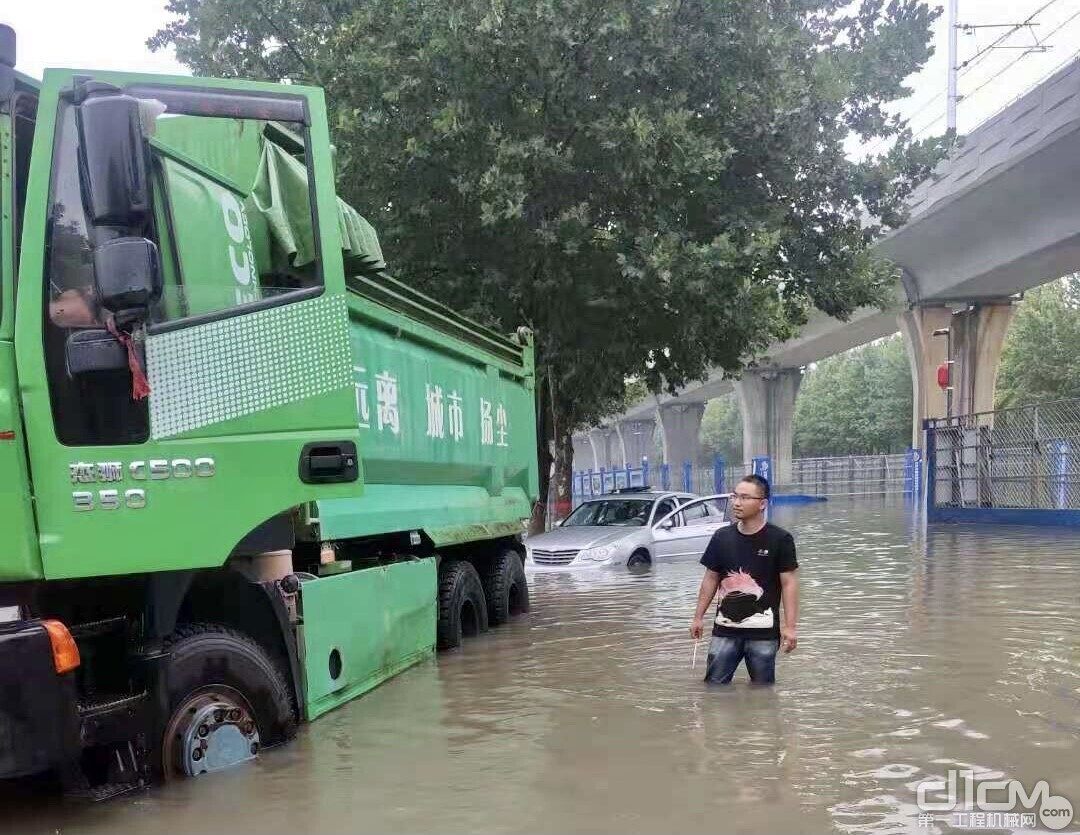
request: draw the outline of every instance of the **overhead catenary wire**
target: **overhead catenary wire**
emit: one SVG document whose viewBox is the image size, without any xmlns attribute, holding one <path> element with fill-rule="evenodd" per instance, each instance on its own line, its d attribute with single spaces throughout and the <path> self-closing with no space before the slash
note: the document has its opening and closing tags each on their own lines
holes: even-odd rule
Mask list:
<svg viewBox="0 0 1080 835">
<path fill-rule="evenodd" d="M 973 90 L 966 94 L 964 98 L 972 98 L 983 89 L 1007 71 L 1024 59 L 1029 53 L 1025 51 L 1003 67 L 996 73 L 985 80 Z M 1045 37 L 1050 38 L 1078 17 L 1080 17 L 1080 10 L 1077 10 L 1048 33 Z"/>
<path fill-rule="evenodd" d="M 1014 25 L 984 48 L 958 66 L 958 74 L 962 75 L 969 71 L 987 55 L 1015 33 L 1021 29 L 1030 26 L 1037 16 L 1061 0 L 1049 0 L 1033 12 L 1022 22 Z"/>
<path fill-rule="evenodd" d="M 961 65 L 960 75 L 967 73 L 986 57 L 991 51 L 1018 30 L 1031 24 L 1036 18 L 1061 0 L 1048 0 L 1021 22 L 1010 27 L 1007 32 L 1000 36 Z M 962 99 L 970 99 L 976 95 L 1030 54 L 1032 50 L 1024 50 L 1016 57 L 983 81 L 971 91 L 962 95 Z M 1047 46 L 1046 42 L 1080 16 L 1080 9 L 1059 23 L 1051 30 L 1040 38 L 1040 43 L 1032 45 L 1032 48 Z M 917 139 L 925 134 L 941 122 L 945 116 L 938 116 L 930 122 L 912 132 L 912 138 Z M 905 118 L 909 122 L 916 116 L 942 97 L 945 93 L 938 93 Z M 893 137 L 883 137 L 873 144 L 866 154 L 873 155 L 883 146 L 893 141 Z M 1052 71 L 1055 71 L 1068 62 L 1062 62 Z"/>
</svg>

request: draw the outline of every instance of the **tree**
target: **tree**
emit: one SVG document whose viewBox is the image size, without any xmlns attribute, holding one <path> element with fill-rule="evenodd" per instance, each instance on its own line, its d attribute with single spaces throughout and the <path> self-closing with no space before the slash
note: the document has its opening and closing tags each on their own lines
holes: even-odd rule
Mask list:
<svg viewBox="0 0 1080 835">
<path fill-rule="evenodd" d="M 1075 274 L 1029 291 L 1016 312 L 1004 345 L 996 392 L 996 408 L 1007 408 L 1048 400 L 1080 397 L 1080 274 Z"/>
<path fill-rule="evenodd" d="M 332 33 L 358 4 L 351 0 L 200 0 L 169 0 L 165 9 L 177 16 L 146 42 L 153 51 L 173 44 L 177 59 L 201 75 L 224 77 L 242 77 L 314 84 L 322 84 L 321 66 L 328 56 L 324 48 Z"/>
<path fill-rule="evenodd" d="M 807 457 L 900 452 L 910 445 L 913 394 L 910 367 L 902 336 L 896 336 L 825 359 L 806 373 L 796 402 L 793 429 L 793 444 L 796 457 Z"/>
<path fill-rule="evenodd" d="M 732 393 L 711 400 L 707 403 L 702 419 L 700 431 L 700 439 L 703 455 L 709 458 L 719 455 L 729 464 L 743 463 L 743 432 L 741 416 L 736 395 Z"/>
<path fill-rule="evenodd" d="M 623 403 L 624 379 L 637 376 L 652 390 L 672 389 L 717 367 L 735 373 L 771 342 L 792 336 L 813 306 L 842 319 L 861 305 L 880 303 L 894 280 L 891 269 L 871 259 L 866 248 L 882 229 L 901 223 L 903 199 L 940 158 L 945 140 L 914 141 L 905 124 L 885 113 L 885 104 L 910 92 L 901 81 L 925 62 L 934 12 L 919 0 L 738 0 L 357 0 L 337 2 L 326 17 L 315 3 L 274 0 L 171 0 L 178 19 L 155 35 L 150 45 L 176 44 L 179 57 L 198 72 L 231 72 L 320 81 L 327 89 L 339 159 L 339 191 L 374 222 L 393 270 L 425 291 L 506 332 L 524 322 L 537 334 L 542 477 L 554 453 L 557 503 L 570 504 L 573 430 L 597 421 Z M 843 152 L 850 134 L 897 138 L 885 156 L 854 163 Z"/>
</svg>

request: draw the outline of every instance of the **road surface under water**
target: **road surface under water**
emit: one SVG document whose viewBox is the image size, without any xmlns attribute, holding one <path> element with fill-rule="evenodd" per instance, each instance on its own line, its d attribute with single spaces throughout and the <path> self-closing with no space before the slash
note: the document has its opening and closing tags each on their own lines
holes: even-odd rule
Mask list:
<svg viewBox="0 0 1080 835">
<path fill-rule="evenodd" d="M 687 630 L 702 569 L 693 561 L 659 564 L 640 576 L 620 570 L 533 578 L 533 613 L 417 668 L 302 730 L 295 743 L 264 753 L 253 766 L 88 807 L 0 793 L 3 832 L 153 833 L 566 832 L 946 832 L 958 821 L 942 812 L 929 828 L 916 807 L 916 784 L 960 766 L 1022 780 L 1029 791 L 1042 778 L 1080 810 L 1080 537 L 1066 529 L 948 526 L 925 529 L 899 501 L 842 501 L 777 511 L 775 520 L 795 533 L 802 567 L 802 612 L 799 650 L 779 662 L 776 688 L 751 688 L 742 669 L 729 689 L 703 686 L 704 641 L 694 670 Z"/>
</svg>

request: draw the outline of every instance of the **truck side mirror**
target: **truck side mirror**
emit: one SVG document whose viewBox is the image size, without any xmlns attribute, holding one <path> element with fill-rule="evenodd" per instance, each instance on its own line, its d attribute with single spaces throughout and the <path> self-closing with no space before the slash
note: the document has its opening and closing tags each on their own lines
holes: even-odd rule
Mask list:
<svg viewBox="0 0 1080 835">
<path fill-rule="evenodd" d="M 16 39 L 14 30 L 8 25 L 0 24 L 0 103 L 8 101 L 14 93 L 14 68 L 16 61 Z"/>
<path fill-rule="evenodd" d="M 105 242 L 94 250 L 95 287 L 98 303 L 112 314 L 130 310 L 144 314 L 161 295 L 162 285 L 157 246 L 147 238 L 121 237 Z"/>
<path fill-rule="evenodd" d="M 112 372 L 125 371 L 129 369 L 127 350 L 111 333 L 103 329 L 85 329 L 71 332 L 66 339 L 65 352 L 67 372 L 70 377 L 77 378 L 83 375 L 101 372 Z"/>
<path fill-rule="evenodd" d="M 150 212 L 150 203 L 146 148 L 142 132 L 138 101 L 110 84 L 89 81 L 81 85 L 78 92 L 85 97 L 77 109 L 80 173 L 83 183 L 83 196 L 89 223 L 96 225 L 132 227 L 140 226 Z"/>
</svg>

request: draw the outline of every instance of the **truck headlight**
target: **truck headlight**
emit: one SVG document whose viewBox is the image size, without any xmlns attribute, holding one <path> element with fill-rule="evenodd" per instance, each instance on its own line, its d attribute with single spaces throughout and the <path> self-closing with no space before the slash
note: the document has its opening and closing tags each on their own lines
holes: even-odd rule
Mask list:
<svg viewBox="0 0 1080 835">
<path fill-rule="evenodd" d="M 606 561 L 614 554 L 616 549 L 614 545 L 605 545 L 583 550 L 578 554 L 579 559 L 594 561 Z"/>
</svg>

